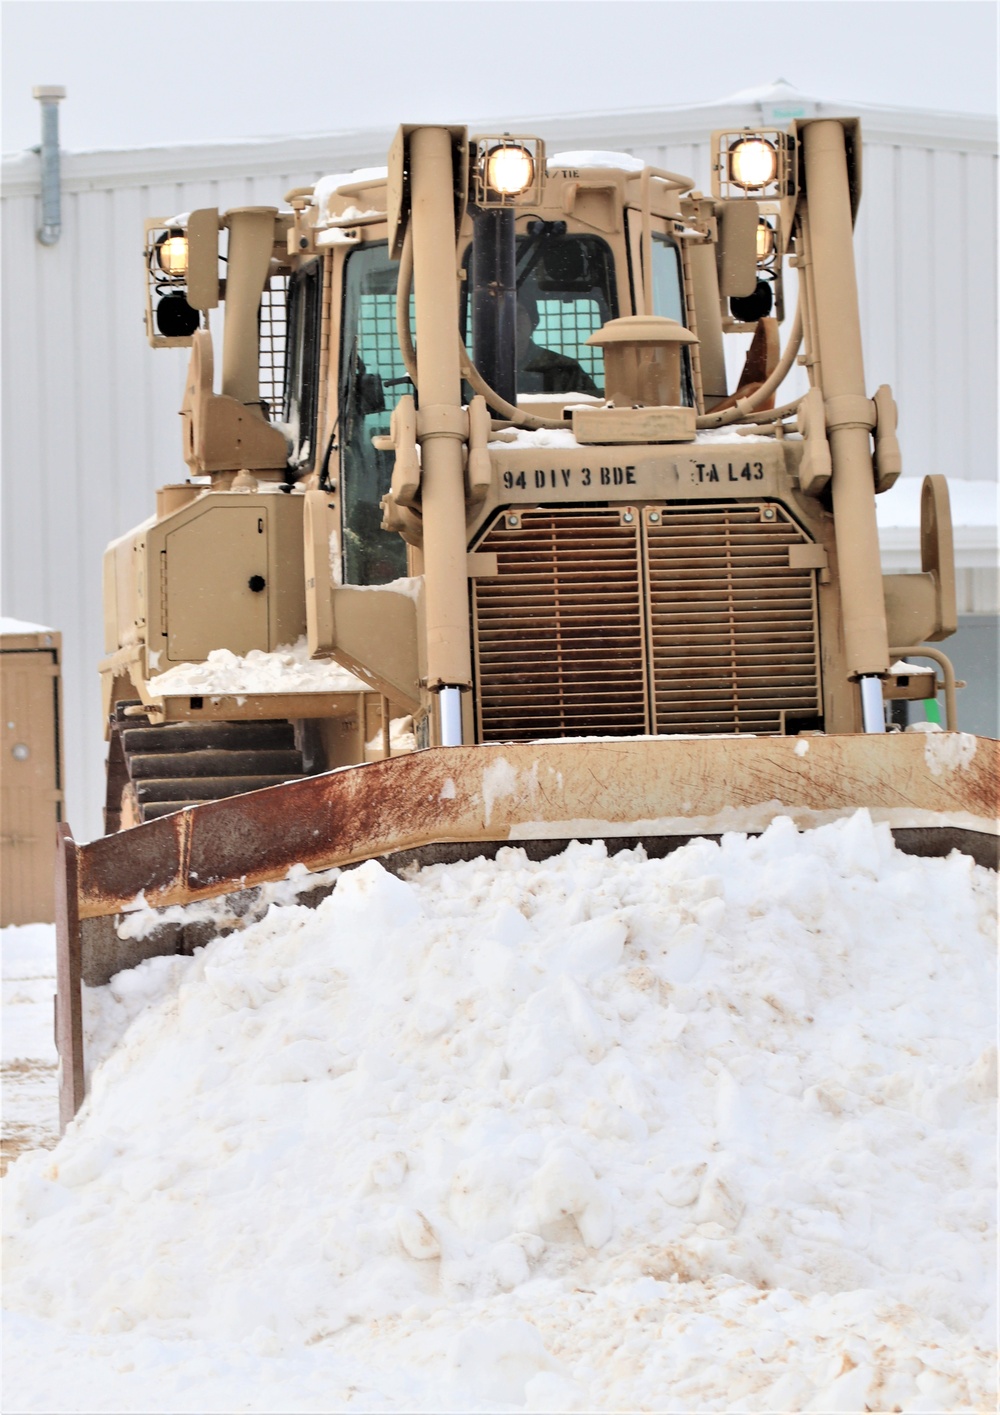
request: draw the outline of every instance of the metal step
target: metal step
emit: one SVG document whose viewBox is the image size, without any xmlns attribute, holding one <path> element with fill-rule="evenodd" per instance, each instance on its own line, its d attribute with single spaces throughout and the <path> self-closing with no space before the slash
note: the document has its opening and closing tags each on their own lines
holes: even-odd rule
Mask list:
<svg viewBox="0 0 1000 1415">
<path fill-rule="evenodd" d="M 182 794 L 188 801 L 202 801 L 227 797 L 282 784 L 288 781 L 304 779 L 306 774 L 301 771 L 288 774 L 171 778 L 156 778 L 140 779 L 134 783 L 137 797 L 141 804 L 175 801 Z"/>
<path fill-rule="evenodd" d="M 293 749 L 233 751 L 207 749 L 184 752 L 169 752 L 127 755 L 131 780 L 172 778 L 177 780 L 198 777 L 278 776 L 282 779 L 303 774 L 301 754 Z"/>
<path fill-rule="evenodd" d="M 175 723 L 156 726 L 141 725 L 124 727 L 121 734 L 124 750 L 129 755 L 153 752 L 176 752 L 207 749 L 246 750 L 295 749 L 294 728 L 289 721 L 239 721 L 235 722 L 209 722 Z"/>
<path fill-rule="evenodd" d="M 204 801 L 194 800 L 182 800 L 178 801 L 153 802 L 143 805 L 143 824 L 147 821 L 178 812 L 188 807 L 202 805 Z"/>
<path fill-rule="evenodd" d="M 295 745 L 295 726 L 287 720 L 200 721 L 151 724 L 147 716 L 131 717 L 124 715 L 129 704 L 120 703 L 112 716 L 108 763 L 108 795 L 105 813 L 105 832 L 116 832 L 125 823 L 151 820 L 187 808 L 302 779 L 306 776 L 301 752 Z"/>
</svg>

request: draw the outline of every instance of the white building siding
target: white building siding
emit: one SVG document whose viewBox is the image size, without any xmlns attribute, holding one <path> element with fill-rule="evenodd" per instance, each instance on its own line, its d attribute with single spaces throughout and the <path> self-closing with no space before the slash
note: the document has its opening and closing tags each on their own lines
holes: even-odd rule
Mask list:
<svg viewBox="0 0 1000 1415">
<path fill-rule="evenodd" d="M 155 487 L 183 476 L 178 415 L 188 351 L 150 350 L 143 331 L 142 220 L 204 206 L 266 205 L 327 172 L 383 163 L 391 133 L 344 134 L 266 142 L 63 156 L 63 233 L 55 248 L 38 244 L 38 159 L 29 153 L 4 160 L 2 213 L 3 519 L 2 601 L 5 614 L 54 625 L 63 632 L 68 815 L 81 839 L 99 832 L 104 758 L 96 662 L 102 656 L 101 557 L 106 542 L 151 514 Z M 863 193 L 856 243 L 868 384 L 891 383 L 899 403 L 906 475 L 942 470 L 969 479 L 995 479 L 996 151 L 987 120 L 877 111 L 861 115 L 865 134 Z M 649 113 L 540 119 L 524 126 L 545 136 L 550 151 L 600 147 L 628 150 L 658 166 L 688 174 L 709 191 L 709 133 L 713 128 L 797 117 L 774 102 Z"/>
</svg>

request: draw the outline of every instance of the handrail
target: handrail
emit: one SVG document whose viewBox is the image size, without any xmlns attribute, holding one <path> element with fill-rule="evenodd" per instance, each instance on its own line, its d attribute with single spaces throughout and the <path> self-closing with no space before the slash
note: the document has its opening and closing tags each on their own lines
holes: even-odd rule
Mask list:
<svg viewBox="0 0 1000 1415">
<path fill-rule="evenodd" d="M 905 661 L 908 656 L 929 658 L 942 668 L 945 699 L 945 712 L 947 731 L 958 731 L 957 704 L 957 682 L 953 666 L 949 658 L 940 650 L 924 645 L 890 648 L 890 655 L 894 660 L 901 659 Z"/>
</svg>

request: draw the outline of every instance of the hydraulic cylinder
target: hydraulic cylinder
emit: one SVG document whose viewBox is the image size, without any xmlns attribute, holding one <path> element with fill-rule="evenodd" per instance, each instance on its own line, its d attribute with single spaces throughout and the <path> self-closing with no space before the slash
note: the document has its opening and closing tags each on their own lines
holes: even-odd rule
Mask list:
<svg viewBox="0 0 1000 1415">
<path fill-rule="evenodd" d="M 444 128 L 427 127 L 414 130 L 410 137 L 411 220 L 412 224 L 419 402 L 418 435 L 421 446 L 421 497 L 427 641 L 427 679 L 430 690 L 471 687 L 471 652 L 466 561 L 467 543 L 463 452 L 467 422 L 461 404 L 453 160 L 451 134 Z"/>
<path fill-rule="evenodd" d="M 807 123 L 803 131 L 814 303 L 813 318 L 832 461 L 832 491 L 843 623 L 848 670 L 854 678 L 879 677 L 889 670 L 889 655 L 875 506 L 875 485 L 871 446 L 874 410 L 866 395 L 854 254 L 850 193 L 844 127 L 834 119 Z M 884 731 L 880 686 L 868 685 L 862 692 L 865 731 Z"/>
</svg>

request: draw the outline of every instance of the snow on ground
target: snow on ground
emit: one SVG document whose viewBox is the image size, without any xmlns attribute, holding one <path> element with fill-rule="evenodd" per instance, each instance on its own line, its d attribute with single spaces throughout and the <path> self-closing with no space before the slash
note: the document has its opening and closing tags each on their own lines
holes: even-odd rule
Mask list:
<svg viewBox="0 0 1000 1415">
<path fill-rule="evenodd" d="M 271 652 L 252 650 L 242 657 L 226 649 L 211 650 L 205 662 L 179 664 L 151 678 L 147 685 L 150 693 L 157 696 L 194 694 L 204 696 L 236 694 L 304 692 L 350 692 L 369 691 L 367 685 L 347 670 L 332 661 L 310 659 L 306 637 L 302 635 L 295 644 L 282 646 Z"/>
<path fill-rule="evenodd" d="M 995 878 L 961 855 L 929 861 L 897 853 L 888 831 L 864 814 L 802 835 L 780 820 L 759 839 L 698 840 L 662 860 L 580 844 L 541 864 L 516 851 L 394 878 L 373 862 L 344 873 L 316 911 L 290 904 L 187 958 L 154 959 L 87 996 L 89 1044 L 103 1054 L 85 1109 L 54 1152 L 23 1155 L 6 1178 L 6 1410 L 532 1410 L 948 1411 L 994 1408 Z"/>
<path fill-rule="evenodd" d="M 5 927 L 0 933 L 3 1002 L 2 1073 L 3 1109 L 1 1174 L 22 1150 L 55 1145 L 58 1134 L 58 1110 L 53 1002 L 55 990 L 55 927 L 47 923 Z"/>
</svg>

